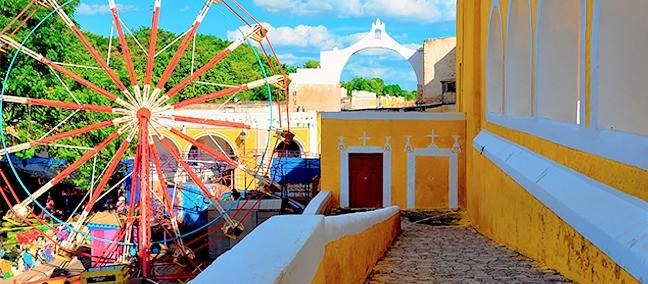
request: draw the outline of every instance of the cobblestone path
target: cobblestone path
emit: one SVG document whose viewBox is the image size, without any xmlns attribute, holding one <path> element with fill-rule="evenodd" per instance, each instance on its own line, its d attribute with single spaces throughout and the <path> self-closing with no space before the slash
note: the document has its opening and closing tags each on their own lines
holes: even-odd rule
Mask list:
<svg viewBox="0 0 648 284">
<path fill-rule="evenodd" d="M 555 271 L 542 270 L 529 259 L 486 238 L 473 229 L 456 226 L 435 226 L 412 223 L 404 217 L 402 225 L 403 231 L 383 258 L 377 263 L 365 284 L 386 283 L 572 283 Z"/>
</svg>

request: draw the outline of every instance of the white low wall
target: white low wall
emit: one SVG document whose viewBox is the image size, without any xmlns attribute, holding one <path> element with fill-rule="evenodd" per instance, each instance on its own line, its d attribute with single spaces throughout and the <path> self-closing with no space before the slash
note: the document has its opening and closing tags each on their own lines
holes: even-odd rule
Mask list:
<svg viewBox="0 0 648 284">
<path fill-rule="evenodd" d="M 218 258 L 190 283 L 311 283 L 321 265 L 325 255 L 326 244 L 346 236 L 360 233 L 392 217 L 400 211 L 399 207 L 394 206 L 387 208 L 373 211 L 326 217 L 319 215 L 289 215 L 275 216 L 263 223 L 232 249 Z"/>
<path fill-rule="evenodd" d="M 327 209 L 328 205 L 331 200 L 332 196 L 330 191 L 320 191 L 308 204 L 304 210 L 302 214 L 305 215 L 311 215 L 324 214 Z"/>
<path fill-rule="evenodd" d="M 220 256 L 205 270 L 189 283 L 310 283 L 324 254 L 324 246 L 325 240 L 323 216 L 284 215 L 273 217 L 260 225 L 231 250 Z"/>
</svg>

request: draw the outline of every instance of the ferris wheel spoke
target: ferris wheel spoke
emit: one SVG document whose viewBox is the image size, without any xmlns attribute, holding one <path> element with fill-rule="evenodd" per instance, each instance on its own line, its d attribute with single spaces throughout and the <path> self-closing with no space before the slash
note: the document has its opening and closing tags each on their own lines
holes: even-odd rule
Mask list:
<svg viewBox="0 0 648 284">
<path fill-rule="evenodd" d="M 155 130 L 159 140 L 161 141 L 163 145 L 172 155 L 178 164 L 180 164 L 185 171 L 189 176 L 194 183 L 196 184 L 206 197 L 210 200 L 210 204 L 218 211 L 222 214 L 224 220 L 227 224 L 224 229 L 230 237 L 235 238 L 240 234 L 240 232 L 232 233 L 235 228 L 242 230 L 242 225 L 241 223 L 230 218 L 226 211 L 222 207 L 214 198 L 213 194 L 209 191 L 204 183 L 191 168 L 186 161 L 185 162 L 175 150 L 174 152 L 174 147 L 170 143 L 156 128 L 152 128 Z M 228 157 L 227 159 L 231 161 Z"/>
<path fill-rule="evenodd" d="M 114 0 L 109 0 L 109 4 L 113 18 L 113 21 L 117 31 L 125 62 L 130 79 L 131 86 L 138 86 L 138 82 L 136 73 L 133 65 L 131 53 L 123 30 L 117 7 Z M 139 96 L 138 91 L 136 90 L 134 95 Z"/>
<path fill-rule="evenodd" d="M 112 69 L 108 65 L 106 61 L 92 45 L 83 34 L 75 23 L 71 19 L 67 14 L 59 5 L 56 0 L 47 0 L 64 22 L 72 31 L 75 35 L 82 43 L 87 50 L 95 60 L 104 70 L 111 79 L 118 87 L 122 92 L 128 96 L 130 96 L 129 92 L 121 81 Z"/>
<path fill-rule="evenodd" d="M 96 112 L 118 114 L 130 114 L 134 112 L 124 109 L 119 108 L 115 108 L 107 106 L 101 106 L 89 104 L 81 104 L 74 102 L 69 102 L 52 100 L 32 98 L 28 97 L 21 97 L 17 96 L 3 95 L 0 99 L 5 102 L 17 103 L 31 105 L 47 107 L 51 107 L 67 109 L 74 110 L 82 110 Z"/>
<path fill-rule="evenodd" d="M 90 200 L 84 209 L 84 211 L 89 213 L 93 206 L 96 201 L 103 191 L 103 189 L 108 183 L 113 174 L 133 139 L 136 133 L 135 129 L 131 129 L 131 130 L 127 137 L 121 145 L 111 160 L 99 183 L 95 187 L 93 194 L 90 199 Z M 82 224 L 85 220 L 81 221 Z M 78 219 L 81 220 L 82 218 Z"/>
<path fill-rule="evenodd" d="M 151 154 L 151 158 L 154 164 L 160 185 L 163 197 L 162 198 L 165 206 L 170 218 L 175 219 L 175 213 L 173 209 L 173 205 L 167 189 L 166 186 L 166 178 L 164 174 L 160 159 L 155 146 L 152 135 L 149 138 L 149 150 Z"/>
<path fill-rule="evenodd" d="M 166 93 L 170 97 L 172 97 L 196 79 L 204 74 L 215 65 L 229 55 L 240 46 L 249 38 L 260 41 L 263 37 L 265 29 L 260 25 L 255 25 L 244 35 L 238 38 L 227 47 L 215 56 L 204 65 L 197 70 L 193 72 L 190 76 L 186 78 L 181 82 Z"/>
<path fill-rule="evenodd" d="M 195 146 L 199 149 L 206 152 L 216 158 L 228 164 L 233 167 L 238 167 L 239 164 L 223 153 L 216 150 L 212 148 L 201 142 L 194 139 L 180 131 L 170 126 L 166 125 L 160 125 L 168 131 Z M 170 143 L 165 141 L 166 144 Z M 153 122 L 160 123 L 155 121 Z"/>
<path fill-rule="evenodd" d="M 102 150 L 109 144 L 115 140 L 129 128 L 132 124 L 126 124 L 92 149 L 87 152 L 71 165 L 66 168 L 58 174 L 52 179 L 33 193 L 27 198 L 20 203 L 14 206 L 14 210 L 20 215 L 24 216 L 30 212 L 28 206 L 54 186 L 63 180 L 83 164 L 85 163 Z M 10 218 L 13 216 L 4 216 Z"/>
<path fill-rule="evenodd" d="M 265 28 L 260 25 L 253 25 L 246 34 L 238 38 L 225 49 L 218 54 L 203 66 L 194 72 L 163 95 L 155 105 L 160 105 L 175 95 L 202 75 L 244 43 L 249 38 L 259 42 L 263 39 L 265 32 Z"/>
<path fill-rule="evenodd" d="M 158 134 L 158 138 L 162 144 L 169 152 L 176 161 L 185 171 L 189 176 L 196 184 L 207 198 L 211 200 L 213 196 L 207 189 L 203 182 L 191 168 L 187 162 L 183 159 L 177 151 L 175 151 L 175 147 L 163 136 L 160 134 Z"/>
<path fill-rule="evenodd" d="M 119 104 L 127 108 L 133 109 L 127 102 L 117 96 L 98 86 L 83 78 L 62 66 L 48 59 L 35 51 L 23 46 L 10 37 L 3 34 L 0 38 L 0 45 L 4 44 L 11 47 L 28 56 L 42 63 L 67 76 L 77 82 L 102 95 L 110 100 Z"/>
<path fill-rule="evenodd" d="M 152 74 L 154 61 L 154 56 L 156 52 L 156 46 L 157 42 L 158 30 L 159 17 L 161 5 L 161 0 L 155 0 L 151 27 L 149 45 L 148 54 L 144 84 L 149 86 L 151 83 Z"/>
<path fill-rule="evenodd" d="M 168 108 L 173 109 L 177 109 L 192 105 L 202 103 L 236 93 L 260 87 L 269 84 L 278 84 L 284 81 L 285 77 L 281 75 L 277 75 L 265 79 L 261 79 L 244 84 L 234 87 L 227 88 L 219 91 L 204 95 L 185 100 L 175 103 L 169 105 Z M 159 100 L 158 105 L 162 103 L 169 98 L 166 94 Z"/>
<path fill-rule="evenodd" d="M 7 24 L 0 32 L 0 34 L 5 34 L 14 24 L 17 21 L 30 9 L 35 2 L 36 1 L 32 0 L 22 9 L 20 13 Z M 34 11 L 30 12 L 30 15 L 33 15 Z M 15 29 L 15 30 L 19 29 L 20 25 Z M 35 10 L 39 10 L 37 6 Z M 26 18 L 30 18 L 29 16 Z"/>
<path fill-rule="evenodd" d="M 72 130 L 64 132 L 47 137 L 34 141 L 23 143 L 16 145 L 8 147 L 5 149 L 0 149 L 0 155 L 4 155 L 9 153 L 13 153 L 24 150 L 39 146 L 46 145 L 63 139 L 72 137 L 92 131 L 106 128 L 107 127 L 118 125 L 124 122 L 130 118 L 124 117 L 115 119 L 101 122 L 77 129 Z"/>
<path fill-rule="evenodd" d="M 247 124 L 234 122 L 224 121 L 205 118 L 199 118 L 189 117 L 177 115 L 171 115 L 162 115 L 156 116 L 156 118 L 167 119 L 173 121 L 192 123 L 206 125 L 221 127 L 227 127 L 245 129 L 251 129 L 251 126 Z"/>
<path fill-rule="evenodd" d="M 157 84 L 156 88 L 151 96 L 152 99 L 156 99 L 157 95 L 161 92 L 174 70 L 189 44 L 191 40 L 195 35 L 204 18 L 209 10 L 211 5 L 220 3 L 221 0 L 207 0 L 199 12 L 189 30 L 186 34 L 179 47 L 170 61 Z"/>
<path fill-rule="evenodd" d="M 244 172 L 252 176 L 257 179 L 260 183 L 260 187 L 271 184 L 278 186 L 278 184 L 266 177 L 259 175 L 258 172 L 252 170 L 243 165 L 238 162 L 233 160 L 223 153 L 219 151 L 214 149 L 203 143 L 190 137 L 182 132 L 176 129 L 169 126 L 164 126 L 168 131 L 177 136 L 188 142 L 197 148 L 222 161 L 235 168 L 239 169 Z"/>
</svg>

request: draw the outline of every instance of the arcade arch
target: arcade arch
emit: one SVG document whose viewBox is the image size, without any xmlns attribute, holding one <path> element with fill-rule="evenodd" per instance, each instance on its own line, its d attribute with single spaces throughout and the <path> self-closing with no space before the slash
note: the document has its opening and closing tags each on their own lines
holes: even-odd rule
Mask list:
<svg viewBox="0 0 648 284">
<path fill-rule="evenodd" d="M 541 0 L 539 4 L 537 19 L 536 55 L 535 114 L 540 117 L 555 120 L 571 123 L 579 122 L 578 102 L 580 98 L 580 53 L 581 17 L 580 0 Z"/>
<path fill-rule="evenodd" d="M 229 186 L 233 185 L 235 169 L 234 169 L 228 164 L 218 160 L 208 153 L 201 150 L 195 146 L 191 145 L 187 152 L 187 160 L 192 167 L 196 167 L 196 172 L 205 182 L 217 182 Z M 206 134 L 195 138 L 195 139 L 209 147 L 226 155 L 233 160 L 237 160 L 237 154 L 233 144 L 226 140 L 227 139 L 216 134 Z"/>
<path fill-rule="evenodd" d="M 504 78 L 504 111 L 506 115 L 513 116 L 531 116 L 531 63 L 532 65 L 531 48 L 532 37 L 531 26 L 530 7 L 529 0 L 509 0 L 509 14 L 507 18 L 506 47 Z"/>
<path fill-rule="evenodd" d="M 486 52 L 486 97 L 487 111 L 491 113 L 502 114 L 504 110 L 503 109 L 503 52 L 502 22 L 501 17 L 500 10 L 498 5 L 494 5 L 491 10 L 488 30 L 488 34 Z"/>
<path fill-rule="evenodd" d="M 594 35 L 600 39 L 592 42 L 598 42 L 598 61 L 597 65 L 594 61 L 594 66 L 598 65 L 598 76 L 592 81 L 598 83 L 598 90 L 594 87 L 593 92 L 592 111 L 593 109 L 592 121 L 598 128 L 603 129 L 629 132 L 641 135 L 648 135 L 648 113 L 645 109 L 648 104 L 648 96 L 645 92 L 648 88 L 648 80 L 644 79 L 648 71 L 648 57 L 643 56 L 647 48 L 648 36 L 644 25 L 636 25 L 643 22 L 648 10 L 648 2 L 644 0 L 625 0 L 623 1 L 600 1 L 600 12 L 599 33 Z"/>
<path fill-rule="evenodd" d="M 276 148 L 276 152 L 278 156 L 283 157 L 301 157 L 305 155 L 303 144 L 301 143 L 294 137 L 291 141 L 283 141 L 279 143 L 278 144 Z"/>
</svg>

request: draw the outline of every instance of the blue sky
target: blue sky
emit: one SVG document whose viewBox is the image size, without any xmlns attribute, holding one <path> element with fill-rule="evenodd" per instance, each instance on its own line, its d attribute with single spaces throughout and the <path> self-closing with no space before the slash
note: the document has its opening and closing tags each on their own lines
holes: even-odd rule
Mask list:
<svg viewBox="0 0 648 284">
<path fill-rule="evenodd" d="M 420 47 L 425 39 L 451 36 L 455 36 L 455 0 L 243 0 L 238 0 L 259 22 L 265 22 L 271 25 L 269 36 L 281 61 L 288 64 L 300 66 L 308 59 L 319 60 L 319 52 L 337 47 L 341 49 L 351 45 L 371 29 L 371 24 L 378 18 L 385 22 L 387 32 L 398 42 L 412 48 Z M 356 76 L 383 78 L 387 84 L 399 84 L 407 90 L 416 90 L 416 80 L 413 70 L 406 60 L 391 51 L 381 50 L 367 50 L 353 56 L 345 67 L 342 77 L 344 81 L 349 80 Z M 205 1 L 201 0 L 162 0 L 160 28 L 180 33 L 187 30 Z M 112 22 L 107 0 L 82 0 L 75 15 L 83 30 L 109 36 Z M 224 38 L 231 37 L 234 31 L 244 24 L 222 4 L 213 5 L 200 28 L 198 33 L 211 34 Z M 122 20 L 131 29 L 150 25 L 153 0 L 116 0 Z"/>
</svg>

